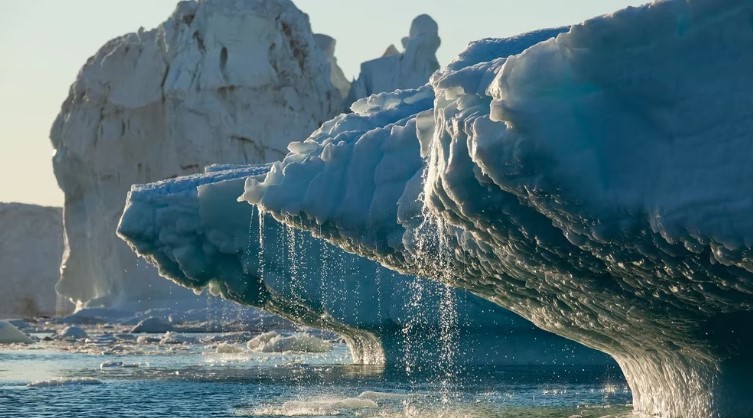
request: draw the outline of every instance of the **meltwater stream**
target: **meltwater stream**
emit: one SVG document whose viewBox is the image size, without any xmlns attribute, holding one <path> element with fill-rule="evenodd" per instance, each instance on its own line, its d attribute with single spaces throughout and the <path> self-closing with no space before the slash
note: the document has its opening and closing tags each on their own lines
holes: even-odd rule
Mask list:
<svg viewBox="0 0 753 418">
<path fill-rule="evenodd" d="M 135 334 L 119 332 L 118 326 L 107 325 L 89 329 L 89 339 L 76 341 L 41 341 L 28 346 L 0 346 L 0 416 L 75 416 L 82 417 L 153 416 L 214 417 L 237 416 L 265 417 L 278 416 L 413 417 L 598 417 L 628 414 L 630 395 L 619 372 L 615 368 L 596 367 L 574 368 L 551 366 L 523 367 L 492 367 L 465 371 L 449 380 L 445 376 L 415 373 L 407 380 L 403 370 L 385 370 L 378 367 L 351 365 L 347 346 L 336 342 L 327 353 L 262 353 L 249 351 L 243 344 L 248 335 L 236 333 L 214 334 L 173 334 L 169 340 L 157 335 L 137 339 Z"/>
</svg>

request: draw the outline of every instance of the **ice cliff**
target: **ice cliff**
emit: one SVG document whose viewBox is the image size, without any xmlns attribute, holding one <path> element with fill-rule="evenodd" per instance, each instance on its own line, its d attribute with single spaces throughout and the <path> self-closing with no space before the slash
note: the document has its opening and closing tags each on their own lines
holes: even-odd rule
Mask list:
<svg viewBox="0 0 753 418">
<path fill-rule="evenodd" d="M 751 138 L 753 134 L 753 2 L 745 0 L 668 0 L 595 18 L 507 59 L 489 57 L 488 52 L 506 43 L 479 42 L 422 89 L 375 96 L 354 105 L 355 113 L 327 122 L 304 142 L 289 145 L 292 152 L 262 176 L 250 176 L 243 197 L 275 218 L 400 271 L 433 278 L 465 289 L 516 312 L 541 327 L 612 355 L 619 363 L 631 387 L 634 407 L 638 412 L 675 417 L 745 417 L 753 415 L 753 327 L 753 218 Z"/>
<path fill-rule="evenodd" d="M 381 92 L 390 92 L 397 89 L 417 88 L 425 84 L 431 75 L 440 67 L 436 57 L 436 52 L 440 45 L 437 23 L 428 15 L 419 15 L 412 21 L 409 36 L 402 38 L 402 44 L 405 51 L 399 52 L 392 44 L 382 57 L 362 63 L 358 79 L 354 80 L 350 87 L 346 102 L 346 108 L 359 99 Z"/>
<path fill-rule="evenodd" d="M 54 290 L 55 283 L 59 277 L 59 269 L 63 251 L 63 231 L 62 212 L 60 208 L 14 203 L 0 203 L 0 318 L 24 316 L 55 315 L 57 305 L 57 297 Z"/>
<path fill-rule="evenodd" d="M 118 233 L 128 240 L 136 251 L 160 268 L 160 274 L 196 291 L 208 291 L 234 301 L 266 310 L 301 324 L 334 331 L 346 340 L 356 363 L 383 364 L 413 372 L 444 372 L 466 366 L 515 365 L 611 365 L 610 360 L 599 353 L 538 329 L 518 316 L 467 292 L 448 288 L 435 282 L 394 273 L 369 260 L 350 254 L 276 221 L 236 198 L 244 192 L 245 177 L 264 175 L 270 166 L 248 167 L 212 166 L 206 174 L 185 177 L 133 188 Z"/>
<path fill-rule="evenodd" d="M 155 302 L 173 292 L 173 297 L 185 294 L 165 286 L 152 267 L 138 262 L 130 250 L 114 235 L 129 185 L 199 172 L 210 163 L 265 163 L 283 158 L 289 141 L 302 138 L 342 110 L 342 85 L 332 85 L 336 78 L 332 42 L 322 42 L 330 50 L 322 52 L 310 28 L 307 16 L 287 0 L 220 1 L 222 0 L 181 1 L 172 15 L 156 29 L 127 34 L 109 42 L 84 64 L 50 132 L 55 154 L 53 161 L 57 180 L 65 195 L 65 227 L 67 248 L 57 291 L 76 303 L 115 305 L 130 301 Z"/>
</svg>

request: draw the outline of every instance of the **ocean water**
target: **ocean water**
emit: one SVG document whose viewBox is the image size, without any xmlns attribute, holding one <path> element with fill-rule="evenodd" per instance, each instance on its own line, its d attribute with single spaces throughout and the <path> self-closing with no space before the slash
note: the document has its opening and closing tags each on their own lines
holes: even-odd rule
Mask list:
<svg viewBox="0 0 753 418">
<path fill-rule="evenodd" d="M 347 346 L 335 342 L 331 351 L 324 353 L 258 353 L 247 350 L 242 340 L 218 334 L 174 334 L 171 343 L 157 341 L 162 335 L 146 341 L 136 341 L 136 335 L 108 332 L 91 333 L 87 341 L 43 341 L 30 345 L 0 346 L 0 417 L 152 417 L 161 416 L 200 417 L 344 416 L 349 417 L 597 417 L 629 414 L 630 394 L 618 370 L 609 368 L 576 369 L 561 367 L 509 367 L 466 369 L 450 375 L 407 374 L 403 371 L 351 365 Z M 238 349 L 233 353 L 218 353 L 217 347 L 222 341 Z"/>
</svg>

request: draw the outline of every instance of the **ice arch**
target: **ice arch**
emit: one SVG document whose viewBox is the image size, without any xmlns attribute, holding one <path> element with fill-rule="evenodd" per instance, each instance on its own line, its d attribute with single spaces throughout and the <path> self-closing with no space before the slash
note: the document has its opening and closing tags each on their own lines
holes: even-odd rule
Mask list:
<svg viewBox="0 0 753 418">
<path fill-rule="evenodd" d="M 199 291 L 205 290 L 246 305 L 257 307 L 289 319 L 296 323 L 334 331 L 346 339 L 356 364 L 382 364 L 415 372 L 443 373 L 467 366 L 516 365 L 568 365 L 572 366 L 611 365 L 612 361 L 602 354 L 538 329 L 518 316 L 467 292 L 448 288 L 432 281 L 394 273 L 372 261 L 350 254 L 276 221 L 236 198 L 243 193 L 246 176 L 265 174 L 270 166 L 251 167 L 213 166 L 203 175 L 185 177 L 133 188 L 118 231 L 137 252 L 159 267 L 160 274 L 186 287 Z"/>
<path fill-rule="evenodd" d="M 506 60 L 463 61 L 434 76 L 426 89 L 374 96 L 354 107 L 356 114 L 334 118 L 302 143 L 290 145 L 291 153 L 265 176 L 248 178 L 244 198 L 283 221 L 400 271 L 431 277 L 462 287 L 521 314 L 541 327 L 611 354 L 620 364 L 630 384 L 636 411 L 667 416 L 700 417 L 743 417 L 753 415 L 753 327 L 753 250 L 753 167 L 750 143 L 753 133 L 753 2 L 740 0 L 677 0 L 659 2 L 592 19 Z M 430 109 L 415 108 L 427 89 L 436 97 Z M 427 236 L 440 244 L 426 248 Z M 477 44 L 464 55 L 473 57 Z"/>
</svg>

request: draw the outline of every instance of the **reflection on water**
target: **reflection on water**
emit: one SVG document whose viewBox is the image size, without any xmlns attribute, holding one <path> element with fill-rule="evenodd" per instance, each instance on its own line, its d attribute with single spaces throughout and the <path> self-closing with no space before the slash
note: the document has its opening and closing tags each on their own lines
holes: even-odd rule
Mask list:
<svg viewBox="0 0 753 418">
<path fill-rule="evenodd" d="M 405 370 L 350 365 L 347 347 L 337 342 L 331 352 L 298 354 L 237 352 L 216 353 L 221 340 L 207 335 L 184 335 L 177 344 L 160 344 L 128 337 L 96 336 L 87 342 L 41 342 L 30 346 L 0 347 L 0 416 L 199 416 L 260 416 L 457 417 L 597 417 L 629 413 L 630 395 L 618 370 L 601 368 L 509 367 L 466 369 L 449 381 L 445 375 L 417 375 L 413 370 L 408 378 Z"/>
</svg>

